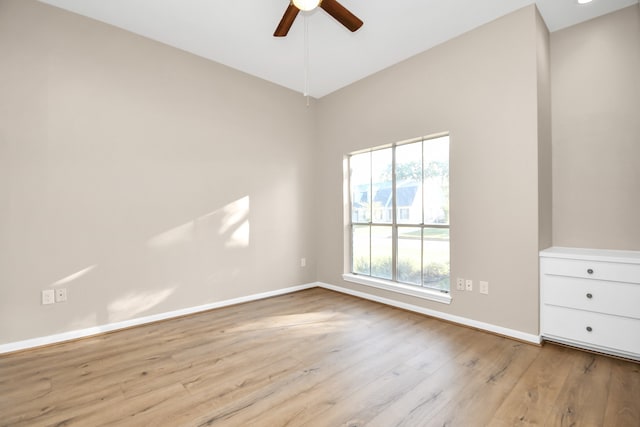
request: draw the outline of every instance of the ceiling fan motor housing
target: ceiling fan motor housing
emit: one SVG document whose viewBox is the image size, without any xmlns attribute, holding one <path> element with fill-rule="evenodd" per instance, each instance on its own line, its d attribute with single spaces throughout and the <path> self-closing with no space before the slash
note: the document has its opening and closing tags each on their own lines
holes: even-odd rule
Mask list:
<svg viewBox="0 0 640 427">
<path fill-rule="evenodd" d="M 291 0 L 274 34 L 275 37 L 282 37 L 286 36 L 294 21 L 300 11 L 307 11 L 312 10 L 319 6 L 326 12 L 352 32 L 356 31 L 363 25 L 363 21 L 357 17 L 336 0 Z"/>
</svg>

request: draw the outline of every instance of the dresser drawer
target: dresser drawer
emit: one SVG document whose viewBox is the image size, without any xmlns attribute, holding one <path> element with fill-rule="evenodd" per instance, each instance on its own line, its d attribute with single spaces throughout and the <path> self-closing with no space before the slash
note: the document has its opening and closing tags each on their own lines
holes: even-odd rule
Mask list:
<svg viewBox="0 0 640 427">
<path fill-rule="evenodd" d="M 555 338 L 578 345 L 585 345 L 601 349 L 606 352 L 620 352 L 631 353 L 640 356 L 640 320 L 614 316 L 591 312 L 581 311 L 568 308 L 544 305 L 542 311 L 542 335 L 551 339 Z"/>
<path fill-rule="evenodd" d="M 546 275 L 542 279 L 544 283 L 542 303 L 623 316 L 640 319 L 640 284 L 619 283 L 568 277 Z"/>
<path fill-rule="evenodd" d="M 576 277 L 607 281 L 624 282 L 640 284 L 640 264 L 634 263 L 617 263 L 597 261 L 551 258 L 541 258 L 540 263 L 542 274 Z"/>
</svg>

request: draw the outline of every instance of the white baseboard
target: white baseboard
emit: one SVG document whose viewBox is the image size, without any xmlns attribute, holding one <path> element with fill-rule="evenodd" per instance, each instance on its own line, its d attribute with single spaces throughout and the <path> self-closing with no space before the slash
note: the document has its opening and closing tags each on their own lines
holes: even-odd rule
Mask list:
<svg viewBox="0 0 640 427">
<path fill-rule="evenodd" d="M 0 354 L 4 354 L 91 336 L 103 333 L 196 313 L 209 310 L 262 299 L 286 294 L 312 288 L 319 287 L 400 308 L 471 327 L 483 330 L 535 344 L 541 344 L 540 336 L 506 328 L 495 325 L 445 313 L 411 304 L 401 302 L 350 289 L 321 282 L 310 283 L 247 296 L 202 305 L 133 319 L 125 321 L 107 324 L 79 330 L 72 331 L 10 343 L 0 345 Z"/>
<path fill-rule="evenodd" d="M 542 342 L 539 335 L 530 334 L 515 330 L 459 316 L 449 314 L 411 304 L 405 303 L 390 299 L 338 286 L 317 282 L 316 285 L 323 288 L 378 302 L 384 304 L 423 314 L 455 323 L 490 332 L 522 341 L 538 345 Z"/>
<path fill-rule="evenodd" d="M 310 283 L 247 296 L 177 310 L 103 325 L 41 337 L 10 343 L 0 345 L 0 354 L 8 353 L 62 342 L 97 335 L 103 333 L 145 324 L 209 310 L 267 298 L 304 290 L 318 286 L 318 283 Z"/>
</svg>

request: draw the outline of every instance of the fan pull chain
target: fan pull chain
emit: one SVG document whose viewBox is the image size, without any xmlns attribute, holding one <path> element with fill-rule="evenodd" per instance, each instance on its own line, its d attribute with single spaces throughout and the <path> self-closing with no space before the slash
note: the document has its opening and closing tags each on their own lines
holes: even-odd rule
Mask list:
<svg viewBox="0 0 640 427">
<path fill-rule="evenodd" d="M 304 94 L 303 94 L 306 98 L 306 106 L 308 107 L 310 103 L 309 98 L 309 45 L 308 24 L 308 20 L 306 14 L 303 16 L 304 22 Z"/>
</svg>

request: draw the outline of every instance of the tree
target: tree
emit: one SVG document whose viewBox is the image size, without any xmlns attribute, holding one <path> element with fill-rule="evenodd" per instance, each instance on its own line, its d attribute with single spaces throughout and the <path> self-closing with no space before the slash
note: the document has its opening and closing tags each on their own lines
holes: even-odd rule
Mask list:
<svg viewBox="0 0 640 427">
<path fill-rule="evenodd" d="M 422 164 L 419 160 L 406 163 L 402 163 L 396 166 L 396 181 L 403 181 L 407 180 L 416 181 L 421 181 L 423 177 Z M 448 162 L 432 161 L 427 163 L 424 169 L 424 178 L 434 178 L 436 177 L 445 178 L 449 176 L 449 166 Z M 391 166 L 390 164 L 381 175 L 381 181 L 391 181 Z"/>
<path fill-rule="evenodd" d="M 425 178 L 429 178 L 438 177 L 444 178 L 449 176 L 449 166 L 448 162 L 434 161 L 430 161 L 426 166 L 424 170 Z"/>
</svg>

